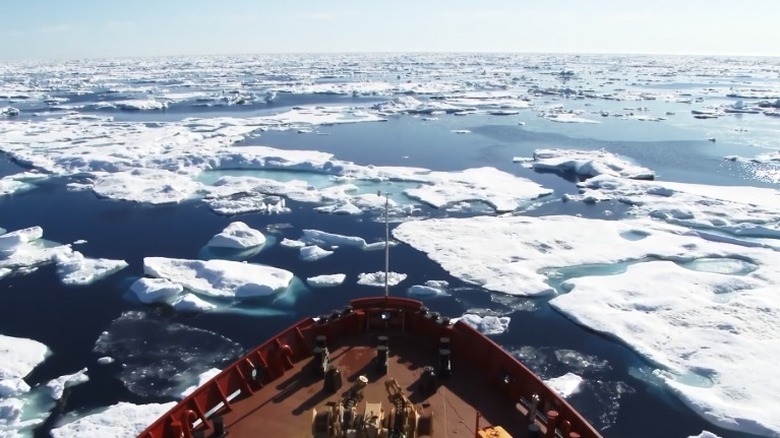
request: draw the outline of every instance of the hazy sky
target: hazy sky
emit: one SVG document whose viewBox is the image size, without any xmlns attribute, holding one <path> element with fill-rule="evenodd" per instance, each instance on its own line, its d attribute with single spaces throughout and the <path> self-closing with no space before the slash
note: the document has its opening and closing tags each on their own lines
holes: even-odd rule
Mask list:
<svg viewBox="0 0 780 438">
<path fill-rule="evenodd" d="M 0 59 L 55 58 L 293 52 L 402 52 L 406 51 L 636 53 L 759 55 L 780 56 L 780 0 L 509 0 L 503 1 L 413 0 L 293 0 L 289 1 L 227 0 L 76 0 L 0 0 Z"/>
</svg>

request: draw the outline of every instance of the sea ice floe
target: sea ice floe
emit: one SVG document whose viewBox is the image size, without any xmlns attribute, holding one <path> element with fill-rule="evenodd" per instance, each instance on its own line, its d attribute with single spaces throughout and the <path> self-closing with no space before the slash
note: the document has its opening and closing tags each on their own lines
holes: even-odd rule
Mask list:
<svg viewBox="0 0 780 438">
<path fill-rule="evenodd" d="M 200 298 L 196 295 L 192 293 L 186 293 L 171 302 L 174 310 L 181 312 L 205 312 L 217 309 L 217 305 L 208 302 Z"/>
<path fill-rule="evenodd" d="M 147 275 L 162 278 L 181 285 L 187 290 L 207 296 L 216 297 L 242 298 L 256 296 L 267 296 L 285 290 L 293 279 L 293 274 L 289 271 L 270 266 L 233 261 L 215 259 L 206 261 L 168 258 L 162 257 L 145 257 L 144 262 L 144 270 Z"/>
<path fill-rule="evenodd" d="M 385 283 L 385 278 L 387 278 L 388 287 L 396 286 L 407 278 L 407 274 L 392 272 L 391 270 L 386 277 L 385 272 L 361 273 L 359 274 L 357 283 L 361 285 L 376 287 L 384 287 Z"/>
<path fill-rule="evenodd" d="M 25 377 L 38 365 L 43 362 L 49 353 L 48 347 L 40 342 L 30 339 L 7 336 L 0 334 L 0 380 L 13 379 L 19 379 Z"/>
<path fill-rule="evenodd" d="M 75 373 L 61 376 L 46 383 L 45 385 L 49 392 L 50 397 L 55 400 L 61 399 L 64 393 L 65 389 L 88 381 L 87 368 L 84 368 Z"/>
<path fill-rule="evenodd" d="M 770 406 L 780 388 L 780 382 L 769 381 L 761 374 L 777 360 L 774 355 L 765 353 L 768 346 L 780 341 L 780 310 L 775 291 L 780 276 L 776 268 L 762 269 L 762 274 L 741 276 L 689 270 L 669 261 L 652 261 L 629 266 L 625 273 L 608 276 L 572 278 L 566 281 L 569 293 L 556 297 L 549 304 L 576 321 L 592 329 L 618 338 L 661 368 L 656 373 L 673 392 L 710 421 L 722 427 L 764 435 L 777 434 L 780 429 L 778 417 L 762 409 L 756 410 L 754 406 Z"/>
<path fill-rule="evenodd" d="M 48 175 L 29 172 L 17 173 L 19 174 L 10 175 L 0 178 L 0 196 L 23 192 L 31 189 L 34 187 L 33 183 L 49 177 Z"/>
<path fill-rule="evenodd" d="M 306 244 L 306 243 L 302 241 L 298 240 L 293 240 L 285 238 L 280 242 L 281 246 L 289 248 L 301 248 L 307 245 Z"/>
<path fill-rule="evenodd" d="M 68 438 L 72 437 L 95 438 L 102 437 L 129 438 L 136 437 L 147 427 L 163 414 L 174 406 L 175 402 L 161 404 L 155 403 L 140 405 L 124 402 L 121 402 L 100 410 L 69 423 L 61 425 L 53 429 L 51 433 L 54 438 Z"/>
<path fill-rule="evenodd" d="M 19 109 L 9 106 L 5 106 L 7 107 L 0 107 L 0 118 L 18 116 L 20 113 Z"/>
<path fill-rule="evenodd" d="M 460 317 L 453 320 L 454 321 L 461 321 L 476 329 L 486 335 L 495 335 L 503 333 L 507 331 L 511 320 L 510 317 L 489 315 L 482 316 L 475 314 L 467 313 Z"/>
<path fill-rule="evenodd" d="M 369 113 L 361 109 L 342 106 L 336 106 L 324 107 L 319 106 L 315 107 L 299 107 L 280 114 L 271 116 L 257 117 L 261 120 L 270 125 L 274 123 L 284 126 L 296 125 L 324 125 L 348 123 L 385 121 L 385 119 L 375 114 Z"/>
<path fill-rule="evenodd" d="M 323 249 L 315 245 L 300 247 L 299 253 L 301 260 L 310 262 L 318 260 L 333 254 L 333 251 Z"/>
<path fill-rule="evenodd" d="M 596 120 L 587 119 L 576 115 L 572 113 L 563 113 L 559 114 L 554 114 L 546 116 L 547 119 L 554 122 L 565 123 L 570 123 L 593 124 L 597 124 L 602 123 Z"/>
<path fill-rule="evenodd" d="M 14 397 L 24 394 L 30 391 L 30 386 L 21 378 L 4 378 L 0 380 L 0 399 Z"/>
<path fill-rule="evenodd" d="M 721 437 L 713 433 L 706 431 L 702 431 L 701 433 L 695 436 L 690 436 L 687 438 L 719 438 Z"/>
<path fill-rule="evenodd" d="M 536 170 L 550 170 L 567 173 L 572 172 L 583 177 L 592 177 L 600 175 L 607 175 L 631 179 L 650 180 L 654 179 L 654 172 L 649 169 L 635 165 L 613 153 L 602 150 L 577 150 L 555 149 L 537 149 L 533 156 L 533 161 L 528 164 Z"/>
<path fill-rule="evenodd" d="M 67 285 L 86 285 L 120 270 L 127 266 L 126 262 L 121 260 L 99 259 L 88 258 L 79 252 L 71 249 L 69 245 L 57 245 L 52 242 L 42 241 L 43 231 L 41 227 L 35 226 L 0 235 L 0 256 L 6 256 L 0 259 L 0 278 L 15 272 L 24 274 L 30 272 L 40 265 L 56 262 L 61 281 Z"/>
<path fill-rule="evenodd" d="M 780 208 L 780 191 L 768 188 L 729 186 L 715 186 L 659 181 L 632 181 L 603 175 L 580 183 L 584 195 L 593 192 L 597 193 L 600 199 L 614 199 L 631 206 L 630 213 L 635 216 L 650 216 L 671 223 L 683 225 L 699 229 L 713 229 L 744 237 L 764 237 L 775 238 L 780 237 L 780 224 L 777 220 L 777 212 Z"/>
<path fill-rule="evenodd" d="M 37 226 L 27 228 L 13 231 L 0 235 L 0 254 L 7 254 L 12 253 L 35 240 L 41 239 L 43 235 L 43 229 Z"/>
<path fill-rule="evenodd" d="M 129 289 L 135 293 L 136 297 L 143 303 L 165 302 L 171 302 L 181 294 L 184 289 L 182 285 L 168 280 L 164 278 L 153 278 L 143 277 L 134 282 Z"/>
<path fill-rule="evenodd" d="M 231 223 L 221 232 L 211 238 L 207 245 L 214 247 L 219 247 L 239 249 L 244 249 L 258 246 L 264 244 L 266 239 L 263 233 L 250 227 L 242 221 L 236 221 Z"/>
<path fill-rule="evenodd" d="M 331 233 L 319 230 L 307 229 L 303 229 L 300 241 L 313 245 L 317 244 L 329 247 L 352 246 L 359 248 L 364 249 L 369 245 L 364 239 L 356 236 L 350 236 Z"/>
<path fill-rule="evenodd" d="M 72 251 L 68 252 L 62 251 L 55 255 L 54 260 L 56 261 L 58 274 L 65 285 L 87 285 L 127 267 L 129 265 L 123 260 L 99 259 L 87 258 L 78 251 Z"/>
<path fill-rule="evenodd" d="M 686 228 L 648 218 L 610 221 L 563 216 L 529 217 L 508 216 L 455 219 L 435 219 L 403 223 L 393 231 L 395 237 L 425 252 L 453 275 L 465 281 L 505 293 L 530 295 L 555 293 L 554 280 L 565 274 L 559 290 L 563 293 L 552 300 L 550 304 L 576 321 L 594 330 L 617 337 L 658 366 L 665 386 L 708 420 L 722 427 L 768 436 L 780 432 L 778 418 L 765 409 L 756 410 L 754 406 L 772 406 L 772 399 L 780 390 L 775 381 L 767 381 L 762 370 L 769 369 L 777 359 L 769 346 L 780 341 L 780 301 L 775 298 L 780 279 L 780 254 L 771 248 L 741 243 L 737 240 L 721 241 L 706 239 Z M 698 269 L 692 262 L 701 259 L 728 259 L 748 261 L 754 268 L 729 270 Z M 596 265 L 613 266 L 612 270 L 597 276 L 580 277 L 590 271 L 576 268 Z"/>
<path fill-rule="evenodd" d="M 107 356 L 102 356 L 96 360 L 97 363 L 103 365 L 107 365 L 115 362 L 115 360 L 113 357 Z"/>
<path fill-rule="evenodd" d="M 551 189 L 546 189 L 531 180 L 515 176 L 491 167 L 467 169 L 459 172 L 431 172 L 425 177 L 429 183 L 422 184 L 416 188 L 404 190 L 404 194 L 437 208 L 466 201 L 476 201 L 483 202 L 499 212 L 513 211 L 539 197 L 552 193 Z"/>
<path fill-rule="evenodd" d="M 407 291 L 409 295 L 416 297 L 431 297 L 444 295 L 447 293 L 447 289 L 449 285 L 447 281 L 441 280 L 429 280 L 423 285 L 412 285 Z"/>
<path fill-rule="evenodd" d="M 567 398 L 578 392 L 583 381 L 582 377 L 572 373 L 567 373 L 567 374 L 557 377 L 545 380 L 545 384 L 562 397 Z"/>
<path fill-rule="evenodd" d="M 320 275 L 307 278 L 307 282 L 311 287 L 316 288 L 334 287 L 340 285 L 344 282 L 346 278 L 346 274 L 326 274 L 324 275 Z"/>
<path fill-rule="evenodd" d="M 192 198 L 202 186 L 195 182 L 189 177 L 164 170 L 139 168 L 128 171 L 111 173 L 99 177 L 94 181 L 93 190 L 96 194 L 107 198 L 155 204 L 176 203 Z"/>
</svg>

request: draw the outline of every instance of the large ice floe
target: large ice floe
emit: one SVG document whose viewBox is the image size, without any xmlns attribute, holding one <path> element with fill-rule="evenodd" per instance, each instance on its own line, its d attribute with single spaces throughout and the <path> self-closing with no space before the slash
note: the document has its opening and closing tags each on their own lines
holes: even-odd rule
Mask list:
<svg viewBox="0 0 780 438">
<path fill-rule="evenodd" d="M 51 263 L 56 263 L 58 273 L 63 284 L 70 285 L 88 285 L 114 273 L 126 267 L 127 263 L 121 260 L 87 258 L 82 253 L 75 251 L 68 245 L 60 245 L 53 242 L 43 240 L 43 229 L 37 226 L 13 231 L 0 235 L 0 277 L 16 272 L 30 272 L 39 266 Z"/>
<path fill-rule="evenodd" d="M 262 296 L 267 296 L 285 290 L 293 279 L 293 274 L 289 271 L 271 266 L 217 259 L 208 261 L 179 259 L 160 257 L 145 257 L 144 262 L 144 270 L 147 275 L 167 280 L 171 283 L 181 285 L 184 289 L 206 297 L 227 298 L 242 298 Z M 166 290 L 171 288 L 164 284 Z"/>
<path fill-rule="evenodd" d="M 66 423 L 54 428 L 51 433 L 54 438 L 67 438 L 74 437 L 95 438 L 102 437 L 131 438 L 136 436 L 164 413 L 174 406 L 175 402 L 163 403 L 153 403 L 142 405 L 137 405 L 125 402 L 120 402 L 111 406 L 104 408 L 71 422 Z"/>
<path fill-rule="evenodd" d="M 652 182 L 630 181 L 601 175 L 580 184 L 586 197 L 595 193 L 600 199 L 613 199 L 631 206 L 631 214 L 638 216 L 650 216 L 669 222 L 700 229 L 718 230 L 735 236 L 780 238 L 780 223 L 776 214 L 780 207 L 780 192 L 773 189 L 750 187 L 726 187 L 656 181 Z"/>
<path fill-rule="evenodd" d="M 527 161 L 533 169 L 556 171 L 564 173 L 570 172 L 583 177 L 592 177 L 600 175 L 609 175 L 624 178 L 646 180 L 654 180 L 654 171 L 633 164 L 615 154 L 601 150 L 586 150 L 546 149 L 539 149 L 534 152 L 533 160 L 525 160 L 521 158 L 515 158 L 515 161 Z"/>
<path fill-rule="evenodd" d="M 780 381 L 765 378 L 765 370 L 772 369 L 780 343 L 780 302 L 777 292 L 780 281 L 780 252 L 734 239 L 705 239 L 690 229 L 648 218 L 611 221 L 564 216 L 530 217 L 510 216 L 428 220 L 404 223 L 394 230 L 394 236 L 424 252 L 453 275 L 465 281 L 505 293 L 532 296 L 562 293 L 550 301 L 553 307 L 587 327 L 620 339 L 655 366 L 663 384 L 704 417 L 722 427 L 768 436 L 780 434 L 780 420 L 771 409 L 780 390 Z M 611 270 L 600 276 L 588 275 L 587 267 L 612 266 Z"/>
<path fill-rule="evenodd" d="M 28 410 L 35 410 L 28 407 L 28 399 L 30 399 L 30 386 L 23 380 L 34 368 L 45 360 L 49 353 L 48 347 L 40 342 L 29 339 L 7 336 L 0 334 L 0 436 L 19 437 L 26 436 L 30 433 L 29 429 L 41 423 L 44 419 L 37 415 L 27 414 Z"/>
<path fill-rule="evenodd" d="M 29 339 L 7 336 L 0 334 L 0 359 L 0 381 L 5 381 L 9 379 L 20 379 L 28 375 L 38 364 L 42 363 L 50 351 L 47 346 L 37 341 Z"/>
</svg>

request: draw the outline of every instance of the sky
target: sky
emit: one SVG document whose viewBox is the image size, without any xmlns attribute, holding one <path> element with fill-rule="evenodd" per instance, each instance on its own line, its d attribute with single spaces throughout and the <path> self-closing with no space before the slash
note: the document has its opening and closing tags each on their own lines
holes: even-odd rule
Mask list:
<svg viewBox="0 0 780 438">
<path fill-rule="evenodd" d="M 29 59 L 58 59 L 211 54 L 360 52 L 468 52 L 627 53 L 780 56 L 780 32 L 776 31 L 780 8 L 780 0 L 486 0 L 472 1 L 450 0 L 304 0 L 282 1 L 232 0 L 81 0 L 69 2 L 58 0 L 0 0 L 0 60 Z"/>
</svg>

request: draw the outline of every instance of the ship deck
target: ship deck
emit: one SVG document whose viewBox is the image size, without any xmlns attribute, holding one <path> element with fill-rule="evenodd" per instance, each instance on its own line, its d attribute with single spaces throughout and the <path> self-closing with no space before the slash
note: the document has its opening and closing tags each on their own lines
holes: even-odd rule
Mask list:
<svg viewBox="0 0 780 438">
<path fill-rule="evenodd" d="M 408 438 L 474 436 L 498 438 L 535 436 L 577 438 L 601 438 L 600 434 L 571 406 L 514 357 L 488 338 L 463 322 L 454 323 L 423 307 L 419 301 L 393 297 L 371 297 L 354 300 L 341 311 L 300 321 L 246 354 L 193 392 L 142 432 L 139 438 L 196 437 L 255 437 L 372 437 L 400 436 L 396 429 L 408 431 Z M 336 369 L 340 378 L 331 378 Z M 482 430 L 490 426 L 503 429 Z"/>
<path fill-rule="evenodd" d="M 364 399 L 356 408 L 361 413 L 367 403 L 381 403 L 383 411 L 388 412 L 392 407 L 384 381 L 394 377 L 409 399 L 424 415 L 431 414 L 433 437 L 474 437 L 478 410 L 482 416 L 480 427 L 492 425 L 501 426 L 514 437 L 525 437 L 528 423 L 517 405 L 498 393 L 484 389 L 491 385 L 484 373 L 468 363 L 453 362 L 451 376 L 446 379 L 439 378 L 436 392 L 424 393 L 419 384 L 424 365 L 436 367 L 437 351 L 435 347 L 410 334 L 388 334 L 389 357 L 387 374 L 378 372 L 376 361 L 376 336 L 384 334 L 374 332 L 370 336 L 365 334 L 328 346 L 330 351 L 330 363 L 338 368 L 342 376 L 343 386 L 335 392 L 325 391 L 322 378 L 315 374 L 312 358 L 297 361 L 283 377 L 272 382 L 245 399 L 231 402 L 230 411 L 222 414 L 229 437 L 312 437 L 312 424 L 314 413 L 327 411 L 331 404 L 338 402 L 359 376 L 364 375 L 369 382 L 363 391 Z"/>
</svg>

